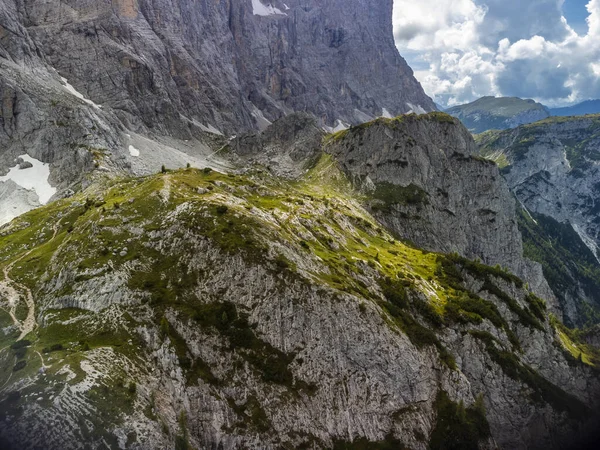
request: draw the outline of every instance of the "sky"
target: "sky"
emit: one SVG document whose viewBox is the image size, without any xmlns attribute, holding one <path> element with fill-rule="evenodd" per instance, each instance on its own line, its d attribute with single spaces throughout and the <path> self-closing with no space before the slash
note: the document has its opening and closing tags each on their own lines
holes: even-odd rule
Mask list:
<svg viewBox="0 0 600 450">
<path fill-rule="evenodd" d="M 442 106 L 450 106 L 469 102 L 486 95 L 532 98 L 551 107 L 569 105 L 590 99 L 600 98 L 600 0 L 394 0 L 394 33 L 399 52 L 405 57 L 429 96 Z"/>
</svg>

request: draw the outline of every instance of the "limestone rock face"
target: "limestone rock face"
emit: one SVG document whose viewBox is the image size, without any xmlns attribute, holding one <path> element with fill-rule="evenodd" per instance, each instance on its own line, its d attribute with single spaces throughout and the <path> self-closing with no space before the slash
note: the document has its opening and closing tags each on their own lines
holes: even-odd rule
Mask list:
<svg viewBox="0 0 600 450">
<path fill-rule="evenodd" d="M 555 291 L 563 300 L 566 317 L 574 323 L 581 323 L 581 318 L 589 316 L 588 306 L 597 309 L 600 301 L 598 286 L 600 282 L 600 209 L 598 205 L 598 194 L 600 187 L 600 156 L 598 152 L 600 124 L 599 116 L 584 116 L 569 118 L 555 118 L 502 133 L 492 133 L 479 139 L 483 154 L 497 161 L 503 167 L 502 173 L 512 191 L 527 211 L 523 216 L 525 225 L 531 228 L 542 228 L 543 239 L 537 241 L 536 246 L 540 248 L 544 241 L 551 242 L 555 239 L 571 256 L 546 255 L 547 271 L 553 270 L 553 278 L 558 280 L 560 273 L 560 285 L 555 286 Z"/>
<path fill-rule="evenodd" d="M 467 129 L 450 116 L 439 113 L 419 116 L 413 115 L 390 120 L 381 119 L 366 126 L 359 126 L 333 136 L 327 148 L 339 161 L 343 169 L 354 182 L 369 198 L 369 202 L 377 218 L 400 237 L 412 241 L 419 247 L 449 253 L 455 252 L 472 259 L 478 259 L 489 265 L 500 265 L 523 277 L 545 298 L 554 298 L 542 274 L 539 266 L 523 258 L 522 240 L 517 223 L 514 199 L 495 164 L 477 156 L 477 146 Z"/>
<path fill-rule="evenodd" d="M 325 135 L 324 131 L 319 127 L 315 118 L 305 113 L 295 113 L 277 121 L 261 132 L 250 132 L 234 138 L 227 148 L 231 150 L 238 164 L 248 166 L 259 164 L 269 169 L 273 174 L 290 178 L 297 178 L 304 174 L 315 161 L 321 153 L 323 139 Z"/>
<path fill-rule="evenodd" d="M 263 116 L 271 121 L 293 111 L 307 111 L 320 119 L 323 125 L 333 125 L 339 120 L 356 123 L 382 115 L 384 109 L 394 115 L 415 109 L 434 110 L 434 106 L 413 76 L 412 71 L 395 49 L 392 32 L 392 0 L 372 4 L 361 1 L 341 1 L 291 0 L 284 5 L 281 1 L 245 0 L 220 2 L 180 0 L 91 1 L 71 0 L 67 2 L 12 0 L 4 8 L 10 9 L 13 26 L 21 33 L 20 37 L 11 36 L 5 51 L 12 59 L 41 59 L 45 67 L 51 66 L 94 102 L 115 110 L 127 126 L 143 126 L 185 135 L 186 118 L 228 132 L 256 128 Z"/>
<path fill-rule="evenodd" d="M 364 122 L 378 116 L 436 109 L 395 47 L 392 30 L 392 0 L 378 2 L 298 0 L 283 1 L 245 0 L 225 1 L 193 0 L 43 0 L 6 0 L 0 7 L 0 175 L 25 153 L 51 165 L 51 184 L 58 188 L 58 196 L 80 189 L 95 169 L 112 172 L 154 173 L 164 165 L 171 168 L 192 165 L 223 167 L 223 161 L 212 156 L 223 144 L 219 137 L 265 128 L 274 120 L 299 110 L 316 117 L 319 127 L 333 127 Z"/>
</svg>

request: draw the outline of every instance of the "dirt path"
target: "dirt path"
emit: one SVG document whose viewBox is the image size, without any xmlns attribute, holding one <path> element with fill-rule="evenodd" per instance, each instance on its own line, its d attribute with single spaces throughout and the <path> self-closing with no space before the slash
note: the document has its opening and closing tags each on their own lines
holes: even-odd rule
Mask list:
<svg viewBox="0 0 600 450">
<path fill-rule="evenodd" d="M 38 351 L 36 351 L 36 352 L 39 357 L 41 361 L 41 369 L 45 371 L 47 369 L 51 367 L 52 366 L 49 366 L 45 365 L 44 360 L 42 354 Z"/>
<path fill-rule="evenodd" d="M 5 267 L 3 269 L 4 280 L 0 282 L 0 296 L 4 297 L 9 306 L 9 314 L 14 323 L 20 331 L 17 341 L 21 340 L 35 329 L 37 325 L 35 317 L 35 302 L 31 290 L 27 287 L 11 279 L 10 272 L 15 264 L 27 257 L 34 251 L 36 247 L 34 247 L 25 253 Z M 26 318 L 21 322 L 15 315 L 17 306 L 20 300 L 24 300 L 28 310 Z M 60 226 L 60 220 L 53 226 L 53 236 L 48 242 L 52 241 L 57 237 Z"/>
<path fill-rule="evenodd" d="M 163 177 L 164 183 L 163 188 L 160 190 L 159 195 L 163 204 L 167 204 L 168 203 L 170 199 L 171 189 L 171 180 L 169 175 L 167 175 Z"/>
</svg>

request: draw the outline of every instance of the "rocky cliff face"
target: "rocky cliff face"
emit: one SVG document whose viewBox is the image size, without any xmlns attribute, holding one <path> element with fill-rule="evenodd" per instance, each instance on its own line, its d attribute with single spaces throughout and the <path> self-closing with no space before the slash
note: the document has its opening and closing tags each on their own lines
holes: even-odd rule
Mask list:
<svg viewBox="0 0 600 450">
<path fill-rule="evenodd" d="M 38 60 L 38 65 L 54 68 L 81 92 L 96 103 L 114 110 L 129 128 L 145 127 L 186 135 L 187 119 L 228 133 L 261 126 L 265 122 L 299 110 L 310 112 L 327 125 L 335 125 L 338 119 L 352 124 L 387 113 L 398 114 L 414 109 L 436 109 L 414 78 L 411 70 L 398 54 L 393 43 L 390 0 L 373 5 L 363 2 L 296 0 L 285 3 L 251 0 L 218 2 L 177 0 L 129 0 L 90 2 L 78 0 L 38 2 L 15 0 L 5 4 L 5 29 L 15 28 L 19 34 L 4 37 L 10 42 L 4 57 L 14 61 Z"/>
<path fill-rule="evenodd" d="M 489 265 L 500 265 L 521 276 L 531 284 L 538 294 L 550 300 L 554 298 L 541 272 L 541 267 L 523 258 L 522 240 L 518 227 L 514 200 L 496 165 L 477 156 L 477 147 L 468 131 L 455 119 L 443 113 L 433 113 L 428 115 L 399 117 L 391 120 L 383 119 L 338 133 L 329 139 L 328 149 L 340 162 L 342 168 L 354 182 L 355 186 L 367 195 L 369 205 L 378 219 L 401 238 L 409 240 L 422 248 L 448 253 L 456 252 L 465 257 L 480 260 Z"/>
<path fill-rule="evenodd" d="M 296 111 L 305 111 L 318 118 L 320 126 L 336 127 L 361 122 L 383 115 L 436 109 L 394 47 L 391 19 L 392 0 L 370 4 L 366 2 L 299 0 L 264 2 L 260 0 L 226 1 L 151 0 L 49 1 L 9 0 L 0 5 L 0 96 L 2 103 L 0 118 L 0 176 L 15 165 L 16 158 L 27 154 L 50 166 L 52 175 L 49 181 L 62 194 L 80 188 L 80 184 L 94 168 L 139 173 L 153 172 L 162 165 L 181 168 L 189 162 L 200 166 L 220 164 L 207 158 L 224 143 L 214 141 L 214 136 L 267 127 L 270 121 Z M 3 207 L 11 209 L 14 205 L 3 202 Z M 20 201 L 18 211 L 27 205 Z"/>
<path fill-rule="evenodd" d="M 544 264 L 549 279 L 555 283 L 555 291 L 563 300 L 568 318 L 576 324 L 587 319 L 595 322 L 597 313 L 593 312 L 599 304 L 600 268 L 598 248 L 600 244 L 600 218 L 597 198 L 600 179 L 598 148 L 600 144 L 600 119 L 597 115 L 572 118 L 555 118 L 502 133 L 490 133 L 479 137 L 483 154 L 497 161 L 503 167 L 502 172 L 510 187 L 526 210 L 522 215 L 522 228 L 527 230 L 531 244 L 528 251 Z"/>
<path fill-rule="evenodd" d="M 531 123 L 548 118 L 551 112 L 544 106 L 532 100 L 526 100 L 514 97 L 482 97 L 474 102 L 464 105 L 456 106 L 446 110 L 447 113 L 461 120 L 470 131 L 474 133 L 482 133 L 489 130 L 498 129 L 508 129 Z"/>
<path fill-rule="evenodd" d="M 339 170 L 330 155 L 322 154 L 316 164 L 294 183 L 271 176 L 258 167 L 237 175 L 191 169 L 93 186 L 80 194 L 23 215 L 4 230 L 0 242 L 4 276 L 0 289 L 10 298 L 2 312 L 0 431 L 3 447 L 65 449 L 104 445 L 113 448 L 392 448 L 437 449 L 452 441 L 461 448 L 563 448 L 589 417 L 600 396 L 595 351 L 550 317 L 544 302 L 531 294 L 517 276 L 464 259 L 420 250 L 395 240 L 361 205 L 365 200 Z"/>
</svg>

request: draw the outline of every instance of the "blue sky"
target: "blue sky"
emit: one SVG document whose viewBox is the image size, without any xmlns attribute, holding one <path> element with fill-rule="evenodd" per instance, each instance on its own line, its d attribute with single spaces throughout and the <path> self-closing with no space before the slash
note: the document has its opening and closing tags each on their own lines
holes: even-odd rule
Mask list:
<svg viewBox="0 0 600 450">
<path fill-rule="evenodd" d="M 574 30 L 580 34 L 585 34 L 587 31 L 587 27 L 586 20 L 589 14 L 586 7 L 588 0 L 566 0 L 563 6 L 563 13 L 569 24 Z"/>
<path fill-rule="evenodd" d="M 485 95 L 531 97 L 550 106 L 568 105 L 592 98 L 600 98 L 600 0 L 394 0 L 394 29 L 397 46 L 409 63 L 428 94 L 444 106 L 468 102 Z"/>
</svg>

